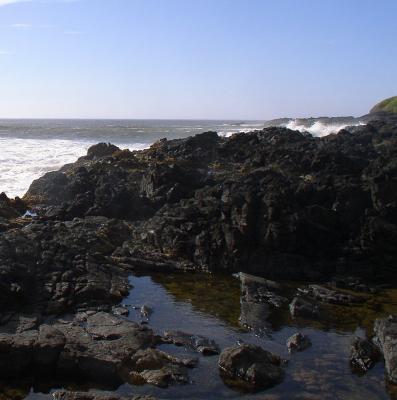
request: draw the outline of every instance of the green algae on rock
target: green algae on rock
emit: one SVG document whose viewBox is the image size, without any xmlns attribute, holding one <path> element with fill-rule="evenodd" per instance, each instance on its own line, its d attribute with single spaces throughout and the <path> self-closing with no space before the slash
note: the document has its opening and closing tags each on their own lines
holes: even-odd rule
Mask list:
<svg viewBox="0 0 397 400">
<path fill-rule="evenodd" d="M 389 113 L 397 113 L 397 96 L 396 96 L 385 99 L 377 104 L 371 109 L 370 113 L 386 112 Z"/>
</svg>

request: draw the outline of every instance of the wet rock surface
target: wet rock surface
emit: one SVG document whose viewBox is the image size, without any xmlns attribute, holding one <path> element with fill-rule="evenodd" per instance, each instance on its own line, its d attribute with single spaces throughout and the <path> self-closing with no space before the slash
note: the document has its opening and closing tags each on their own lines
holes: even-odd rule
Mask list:
<svg viewBox="0 0 397 400">
<path fill-rule="evenodd" d="M 241 309 L 240 322 L 242 325 L 259 333 L 264 332 L 268 329 L 268 318 L 273 310 L 281 307 L 285 303 L 289 300 L 280 295 L 281 289 L 281 285 L 273 281 L 269 280 L 249 274 L 244 273 L 240 273 L 239 276 L 241 283 Z"/>
<path fill-rule="evenodd" d="M 241 344 L 243 345 L 228 348 L 223 350 L 219 358 L 219 366 L 221 373 L 225 379 L 225 383 L 248 390 L 257 390 L 271 387 L 281 382 L 283 378 L 283 371 L 281 367 L 281 359 L 277 356 L 255 345 Z"/>
<path fill-rule="evenodd" d="M 303 351 L 310 347 L 312 343 L 309 337 L 299 332 L 290 337 L 287 341 L 286 344 L 288 351 L 291 353 Z"/>
<path fill-rule="evenodd" d="M 138 384 L 146 383 L 165 388 L 171 384 L 185 384 L 189 382 L 188 372 L 187 368 L 191 368 L 195 367 L 197 363 L 197 359 L 189 358 L 182 358 L 176 357 L 156 349 L 149 349 L 145 350 L 142 350 L 133 355 L 131 359 L 131 370 L 128 375 L 128 380 L 133 383 Z"/>
<path fill-rule="evenodd" d="M 375 365 L 380 359 L 380 352 L 378 347 L 370 340 L 356 337 L 353 341 L 351 349 L 350 358 L 350 363 L 353 370 L 360 373 L 364 373 L 375 366 Z"/>
</svg>

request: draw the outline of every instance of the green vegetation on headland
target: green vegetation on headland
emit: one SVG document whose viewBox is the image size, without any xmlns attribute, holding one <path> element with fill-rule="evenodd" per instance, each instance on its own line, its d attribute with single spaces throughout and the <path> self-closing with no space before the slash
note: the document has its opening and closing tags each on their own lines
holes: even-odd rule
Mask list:
<svg viewBox="0 0 397 400">
<path fill-rule="evenodd" d="M 370 113 L 384 112 L 393 113 L 397 113 L 397 95 L 393 97 L 389 98 L 382 101 L 377 104 L 371 109 Z"/>
</svg>

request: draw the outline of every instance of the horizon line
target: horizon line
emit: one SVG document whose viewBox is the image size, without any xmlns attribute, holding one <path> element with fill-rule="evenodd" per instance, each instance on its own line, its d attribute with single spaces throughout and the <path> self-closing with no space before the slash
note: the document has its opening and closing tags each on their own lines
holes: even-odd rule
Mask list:
<svg viewBox="0 0 397 400">
<path fill-rule="evenodd" d="M 309 119 L 332 118 L 359 118 L 363 117 L 368 114 L 364 114 L 359 116 L 351 115 L 338 115 L 332 116 L 328 115 L 312 116 L 296 116 L 292 117 L 290 116 L 267 118 L 205 118 L 133 118 L 129 117 L 125 118 L 103 117 L 31 117 L 1 117 L 0 115 L 0 120 L 8 120 L 10 121 L 23 120 L 27 121 L 32 120 L 66 120 L 64 121 L 72 120 L 76 120 L 93 121 L 97 120 L 128 121 L 200 121 L 241 121 L 264 122 L 275 120 L 284 119 Z"/>
</svg>

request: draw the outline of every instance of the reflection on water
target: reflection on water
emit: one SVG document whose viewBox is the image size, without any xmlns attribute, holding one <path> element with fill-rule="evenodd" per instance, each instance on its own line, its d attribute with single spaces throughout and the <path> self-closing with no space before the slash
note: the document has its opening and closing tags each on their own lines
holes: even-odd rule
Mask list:
<svg viewBox="0 0 397 400">
<path fill-rule="evenodd" d="M 150 394 L 159 399 L 260 399 L 264 400 L 315 399 L 361 399 L 389 399 L 395 388 L 387 388 L 384 379 L 384 369 L 381 362 L 364 376 L 352 375 L 349 364 L 350 343 L 355 335 L 364 336 L 372 331 L 372 325 L 375 318 L 397 312 L 397 290 L 389 290 L 377 295 L 372 295 L 366 303 L 353 306 L 326 306 L 324 320 L 312 322 L 290 320 L 287 304 L 270 318 L 272 329 L 269 335 L 258 336 L 240 327 L 238 322 L 240 314 L 239 281 L 231 277 L 196 274 L 170 274 L 146 276 L 131 276 L 132 289 L 124 304 L 139 307 L 144 304 L 153 309 L 149 324 L 157 333 L 174 329 L 205 336 L 216 341 L 221 349 L 240 341 L 257 344 L 289 360 L 283 383 L 271 389 L 255 394 L 248 395 L 236 392 L 225 385 L 219 376 L 217 365 L 218 357 L 199 357 L 198 367 L 190 371 L 191 384 L 161 389 L 147 385 L 141 386 L 123 385 L 116 390 L 123 395 Z M 43 387 L 37 384 L 31 390 L 32 384 L 0 386 L 0 399 L 48 398 L 51 388 L 72 387 L 64 383 L 56 382 Z M 312 347 L 301 353 L 289 355 L 285 345 L 286 339 L 299 330 L 309 336 L 312 342 Z M 162 349 L 174 354 L 188 356 L 198 356 L 187 349 L 163 344 Z M 142 319 L 139 310 L 131 307 L 130 319 L 137 321 Z M 296 289 L 296 285 L 286 285 L 285 294 L 290 299 Z M 91 385 L 86 385 L 75 390 L 87 389 Z"/>
</svg>

